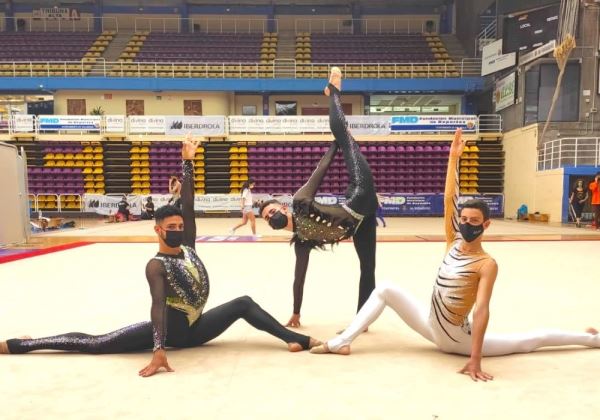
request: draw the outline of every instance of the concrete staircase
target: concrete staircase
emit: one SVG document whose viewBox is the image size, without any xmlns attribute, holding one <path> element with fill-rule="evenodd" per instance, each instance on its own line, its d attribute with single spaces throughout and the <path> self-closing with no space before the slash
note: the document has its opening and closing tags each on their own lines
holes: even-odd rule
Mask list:
<svg viewBox="0 0 600 420">
<path fill-rule="evenodd" d="M 439 37 L 444 45 L 452 61 L 456 62 L 460 62 L 464 58 L 469 57 L 463 46 L 454 34 L 440 34 Z"/>
<path fill-rule="evenodd" d="M 105 65 L 105 63 L 110 63 L 118 61 L 120 55 L 127 45 L 134 32 L 132 31 L 118 31 L 112 41 L 104 52 L 101 58 L 93 67 L 89 75 L 93 77 L 101 77 L 105 75 L 105 70 L 108 74 L 112 65 Z"/>
<path fill-rule="evenodd" d="M 295 33 L 291 32 L 280 32 L 278 35 L 278 42 L 277 46 L 276 59 L 295 59 L 296 39 Z"/>
</svg>

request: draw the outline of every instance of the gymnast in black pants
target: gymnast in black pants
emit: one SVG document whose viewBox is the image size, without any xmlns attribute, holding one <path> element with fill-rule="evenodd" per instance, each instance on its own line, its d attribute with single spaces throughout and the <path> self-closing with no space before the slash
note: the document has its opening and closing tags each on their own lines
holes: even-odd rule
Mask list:
<svg viewBox="0 0 600 420">
<path fill-rule="evenodd" d="M 330 99 L 330 126 L 335 139 L 306 184 L 297 191 L 293 198 L 293 212 L 276 200 L 265 201 L 261 206 L 260 213 L 273 229 L 285 229 L 294 232 L 292 240 L 296 255 L 295 278 L 293 287 L 294 301 L 293 314 L 286 326 L 300 327 L 300 315 L 305 279 L 308 266 L 310 251 L 314 248 L 323 248 L 328 244 L 333 244 L 352 237 L 361 268 L 359 289 L 358 310 L 364 304 L 375 287 L 376 223 L 375 215 L 378 203 L 372 174 L 370 168 L 357 143 L 348 130 L 341 102 L 341 71 L 335 66 L 331 71 L 330 82 L 325 90 Z M 340 205 L 322 205 L 315 201 L 315 196 L 328 169 L 334 158 L 338 148 L 342 151 L 349 177 L 345 203 Z"/>
<path fill-rule="evenodd" d="M 151 376 L 163 367 L 168 371 L 172 371 L 167 361 L 165 347 L 181 348 L 199 346 L 217 337 L 238 319 L 242 318 L 257 329 L 262 330 L 286 342 L 290 351 L 300 351 L 316 345 L 318 341 L 286 329 L 248 296 L 239 297 L 202 314 L 209 294 L 209 281 L 207 272 L 195 249 L 196 230 L 194 210 L 194 172 L 193 161 L 198 142 L 188 138 L 184 143 L 182 151 L 183 163 L 182 211 L 170 205 L 159 208 L 155 213 L 155 231 L 159 238 L 159 252 L 145 267 L 152 297 L 151 322 L 142 322 L 102 335 L 96 336 L 80 333 L 73 333 L 38 339 L 22 338 L 0 342 L 0 353 L 20 354 L 38 350 L 61 350 L 97 354 L 130 352 L 154 349 L 152 362 L 138 373 L 142 376 Z"/>
</svg>

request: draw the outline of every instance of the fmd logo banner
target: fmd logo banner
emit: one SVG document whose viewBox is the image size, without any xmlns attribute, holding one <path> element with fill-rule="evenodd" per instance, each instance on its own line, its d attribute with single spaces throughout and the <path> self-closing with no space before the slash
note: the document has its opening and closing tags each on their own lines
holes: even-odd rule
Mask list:
<svg viewBox="0 0 600 420">
<path fill-rule="evenodd" d="M 408 115 L 402 116 L 391 116 L 391 128 L 392 132 L 454 132 L 457 128 L 461 128 L 465 132 L 476 132 L 478 120 L 476 115 L 430 115 L 426 116 Z"/>
<path fill-rule="evenodd" d="M 46 116 L 42 115 L 38 117 L 39 130 L 44 131 L 100 131 L 101 116 L 88 116 L 58 115 Z"/>
</svg>

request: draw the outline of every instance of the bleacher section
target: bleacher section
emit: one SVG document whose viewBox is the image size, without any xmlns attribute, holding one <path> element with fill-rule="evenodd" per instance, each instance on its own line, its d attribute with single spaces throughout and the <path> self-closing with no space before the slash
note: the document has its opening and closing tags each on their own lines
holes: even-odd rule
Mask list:
<svg viewBox="0 0 600 420">
<path fill-rule="evenodd" d="M 322 64 L 333 64 L 341 66 L 347 78 L 399 78 L 460 77 L 459 69 L 451 60 L 443 44 L 438 36 L 416 34 L 412 35 L 385 34 L 371 35 L 338 35 L 301 33 L 296 36 L 296 48 L 297 76 L 303 78 L 326 77 L 329 70 L 328 66 Z"/>
<path fill-rule="evenodd" d="M 208 34 L 156 33 L 152 32 L 134 35 L 136 45 L 130 47 L 129 54 L 122 58 L 134 58 L 136 62 L 232 62 L 236 63 L 245 62 L 258 63 L 261 59 L 261 48 L 263 44 L 263 34 Z"/>
<path fill-rule="evenodd" d="M 266 33 L 237 35 L 232 34 L 158 34 L 147 32 L 134 33 L 118 60 L 123 64 L 111 66 L 110 76 L 169 77 L 239 77 L 244 78 L 273 77 L 273 69 L 269 62 L 276 57 L 277 34 Z M 144 64 L 149 62 L 157 62 L 162 64 Z M 255 63 L 263 63 L 257 67 Z"/>
<path fill-rule="evenodd" d="M 309 36 L 305 34 L 301 41 L 297 37 L 297 44 L 301 42 L 303 50 L 301 59 L 305 60 L 309 57 L 311 62 L 318 63 L 401 63 L 410 62 L 423 63 L 448 58 L 445 48 L 441 53 L 442 44 L 437 37 L 427 37 L 421 34 L 409 35 L 387 34 L 368 35 L 328 34 L 313 34 Z"/>
<path fill-rule="evenodd" d="M 61 210 L 79 211 L 81 195 L 85 193 L 107 194 L 168 194 L 169 177 L 181 173 L 181 145 L 176 142 L 120 142 L 67 142 L 38 142 L 16 143 L 26 149 L 28 161 L 29 193 L 37 195 L 39 208 L 43 210 L 57 210 L 60 198 Z M 254 179 L 257 193 L 292 193 L 304 184 L 329 146 L 328 142 L 262 142 L 252 143 L 210 142 L 198 148 L 195 161 L 196 172 L 195 189 L 197 194 L 214 193 L 239 193 L 242 183 L 250 178 Z M 446 173 L 449 144 L 444 142 L 410 141 L 394 142 L 362 142 L 360 146 L 372 169 L 377 189 L 380 193 L 429 194 L 443 193 Z M 467 145 L 460 161 L 460 190 L 462 194 L 503 193 L 504 153 L 500 141 L 481 141 Z M 348 176 L 342 156 L 338 153 L 320 189 L 322 193 L 343 194 L 347 188 Z"/>
<path fill-rule="evenodd" d="M 104 194 L 105 188 L 103 170 L 103 148 L 98 144 L 92 145 L 88 143 L 47 143 L 37 142 L 21 144 L 27 152 L 27 158 L 29 189 L 30 194 L 38 195 L 39 209 L 44 210 L 54 210 L 58 208 L 58 195 L 62 196 L 61 208 L 68 210 L 80 210 L 80 196 L 85 193 L 95 193 Z"/>
<path fill-rule="evenodd" d="M 91 32 L 0 32 L 0 72 L 0 76 L 84 76 L 91 70 L 93 65 L 115 36 L 115 31 L 105 31 L 100 34 Z M 29 62 L 33 63 L 30 67 Z"/>
<path fill-rule="evenodd" d="M 370 164 L 378 191 L 384 193 L 398 192 L 403 193 L 443 193 L 449 147 L 448 144 L 424 142 L 378 142 L 380 143 L 361 144 L 361 150 Z M 256 181 L 255 192 L 294 192 L 304 184 L 329 146 L 327 143 L 270 143 L 264 145 L 248 146 L 249 177 Z M 344 194 L 348 181 L 345 164 L 340 153 L 335 159 L 322 185 L 320 192 L 338 194 Z"/>
</svg>

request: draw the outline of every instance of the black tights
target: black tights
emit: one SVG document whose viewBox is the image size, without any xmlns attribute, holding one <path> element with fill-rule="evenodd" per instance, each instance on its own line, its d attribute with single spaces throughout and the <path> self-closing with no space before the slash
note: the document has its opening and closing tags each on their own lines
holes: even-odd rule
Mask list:
<svg viewBox="0 0 600 420">
<path fill-rule="evenodd" d="M 375 288 L 376 243 L 376 230 L 377 224 L 375 215 L 370 215 L 365 217 L 353 235 L 354 246 L 360 263 L 360 275 L 359 292 L 357 312 L 367 300 Z"/>
<path fill-rule="evenodd" d="M 348 125 L 342 108 L 340 91 L 334 86 L 329 84 L 330 95 L 329 118 L 331 130 L 339 147 L 342 151 L 348 172 L 349 176 L 349 184 L 346 193 L 346 204 L 349 208 L 363 216 L 367 216 L 375 213 L 378 206 L 373 177 L 370 167 L 364 156 L 361 152 L 358 144 L 348 130 Z"/>
<path fill-rule="evenodd" d="M 169 308 L 168 318 L 167 345 L 171 347 L 178 347 L 182 348 L 199 346 L 219 336 L 236 321 L 242 318 L 255 328 L 266 332 L 278 338 L 287 343 L 298 343 L 306 350 L 309 346 L 309 337 L 289 330 L 284 327 L 249 297 L 242 296 L 212 309 L 203 314 L 195 323 L 190 326 L 184 313 Z M 96 354 L 121 353 L 153 349 L 152 324 L 149 322 L 142 322 L 106 334 L 95 336 L 82 333 L 73 333 L 38 339 L 12 339 L 7 341 L 10 353 L 17 354 L 25 353 L 37 350 L 60 350 Z"/>
</svg>

